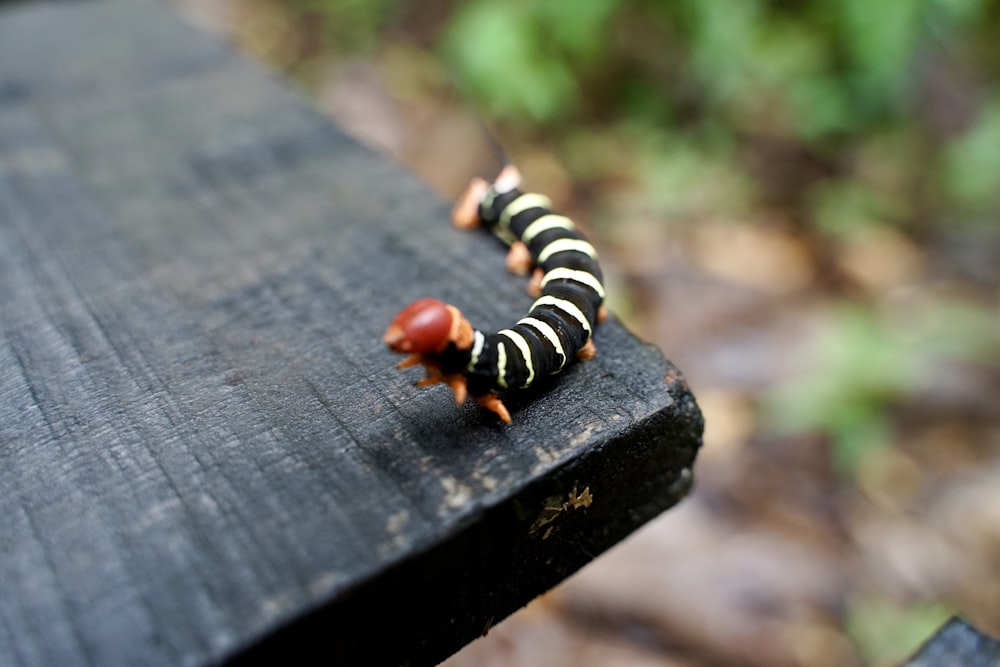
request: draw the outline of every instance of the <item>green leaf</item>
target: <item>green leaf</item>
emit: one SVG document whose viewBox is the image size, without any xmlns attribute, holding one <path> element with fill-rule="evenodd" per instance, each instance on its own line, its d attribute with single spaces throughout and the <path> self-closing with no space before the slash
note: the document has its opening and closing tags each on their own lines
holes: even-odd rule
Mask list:
<svg viewBox="0 0 1000 667">
<path fill-rule="evenodd" d="M 621 4 L 621 0 L 545 0 L 531 5 L 545 34 L 545 39 L 551 39 L 555 46 L 570 59 L 592 61 L 606 53 L 610 42 L 607 38 L 607 30 L 610 22 Z"/>
<path fill-rule="evenodd" d="M 852 68 L 852 75 L 861 103 L 874 107 L 893 108 L 901 102 L 899 97 L 912 77 L 909 72 L 919 41 L 926 4 L 926 0 L 882 0 L 876 3 L 865 0 L 840 0 L 829 5 L 839 23 L 841 32 L 839 42 L 843 46 Z"/>
<path fill-rule="evenodd" d="M 961 208 L 973 211 L 986 211 L 992 209 L 994 214 L 1000 212 L 1000 96 L 985 107 L 974 124 L 947 146 L 942 159 L 942 183 L 946 196 Z"/>
<path fill-rule="evenodd" d="M 834 445 L 834 462 L 842 472 L 850 474 L 871 448 L 891 444 L 890 430 L 884 413 L 889 405 L 917 386 L 926 369 L 926 359 L 904 344 L 897 333 L 884 326 L 871 310 L 858 304 L 846 304 L 835 312 L 811 355 L 815 360 L 815 366 L 804 371 L 802 375 L 778 387 L 765 397 L 763 416 L 772 429 L 785 433 L 818 431 L 830 434 Z"/>
<path fill-rule="evenodd" d="M 852 600 L 848 611 L 847 624 L 848 633 L 855 643 L 866 665 L 897 665 L 934 634 L 937 629 L 955 612 L 940 602 L 930 601 L 903 605 L 884 598 L 868 595 Z"/>
<path fill-rule="evenodd" d="M 536 28 L 535 17 L 520 4 L 491 1 L 481 1 L 463 5 L 451 21 L 443 41 L 443 50 L 450 67 L 460 79 L 464 89 L 486 105 L 489 110 L 500 117 L 538 122 L 552 122 L 571 108 L 579 94 L 574 76 L 564 62 L 546 53 L 544 36 Z"/>
<path fill-rule="evenodd" d="M 324 19 L 323 25 L 327 42 L 332 50 L 347 53 L 359 51 L 373 47 L 385 25 L 395 14 L 399 4 L 397 0 L 293 0 L 292 4 L 300 9 L 312 12 Z"/>
</svg>

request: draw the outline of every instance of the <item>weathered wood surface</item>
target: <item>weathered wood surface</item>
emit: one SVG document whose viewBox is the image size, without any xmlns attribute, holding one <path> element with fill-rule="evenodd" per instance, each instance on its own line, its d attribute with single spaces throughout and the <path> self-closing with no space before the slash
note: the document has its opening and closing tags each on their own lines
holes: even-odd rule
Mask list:
<svg viewBox="0 0 1000 667">
<path fill-rule="evenodd" d="M 997 667 L 1000 663 L 1000 640 L 984 635 L 966 621 L 958 617 L 953 617 L 932 636 L 903 667 Z"/>
<path fill-rule="evenodd" d="M 551 386 L 510 401 L 516 422 L 508 428 L 472 404 L 458 410 L 445 387 L 417 391 L 378 338 L 395 311 L 419 295 L 450 299 L 485 327 L 508 324 L 527 308 L 523 281 L 504 274 L 502 249 L 486 235 L 455 232 L 446 222 L 449 206 L 399 167 L 350 141 L 288 87 L 147 0 L 98 0 L 75 3 L 17 3 L 0 6 L 0 582 L 0 665 L 196 665 L 282 654 L 292 645 L 316 650 L 327 664 L 431 664 L 577 569 L 685 494 L 701 430 L 700 414 L 679 373 L 654 349 L 639 342 L 612 319 L 599 328 L 597 361 L 577 365 Z M 574 508 L 567 500 L 588 488 L 591 506 Z"/>
</svg>

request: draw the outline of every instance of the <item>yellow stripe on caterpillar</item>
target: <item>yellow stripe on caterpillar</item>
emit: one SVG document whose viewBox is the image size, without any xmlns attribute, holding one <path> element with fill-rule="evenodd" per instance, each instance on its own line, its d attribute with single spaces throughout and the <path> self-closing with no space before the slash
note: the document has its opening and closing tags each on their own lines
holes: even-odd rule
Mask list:
<svg viewBox="0 0 1000 667">
<path fill-rule="evenodd" d="M 557 267 L 544 274 L 540 282 L 540 287 L 544 288 L 550 281 L 562 279 L 571 280 L 585 285 L 591 288 L 603 300 L 605 297 L 605 291 L 603 286 L 599 279 L 590 272 L 562 267 Z"/>
<path fill-rule="evenodd" d="M 551 255 L 560 252 L 573 251 L 585 254 L 596 260 L 597 256 L 596 250 L 589 242 L 579 239 L 561 238 L 553 241 L 544 247 L 539 253 L 537 260 L 538 264 L 544 263 Z"/>
<path fill-rule="evenodd" d="M 505 389 L 508 387 L 506 380 L 506 366 L 507 358 L 506 349 L 503 343 L 498 341 L 497 344 L 497 385 Z"/>
<path fill-rule="evenodd" d="M 559 228 L 567 230 L 575 230 L 575 224 L 568 218 L 564 216 L 555 214 L 548 214 L 538 218 L 527 226 L 524 230 L 521 236 L 521 241 L 526 244 L 530 243 L 532 239 L 540 233 L 554 229 Z"/>
<path fill-rule="evenodd" d="M 483 333 L 478 330 L 474 331 L 474 342 L 471 352 L 470 361 L 466 368 L 470 373 L 478 362 L 481 353 L 485 342 L 485 337 Z"/>
<path fill-rule="evenodd" d="M 499 226 L 505 229 L 509 229 L 511 219 L 516 215 L 531 208 L 550 208 L 552 204 L 551 199 L 544 195 L 533 193 L 526 193 L 521 195 L 508 204 L 503 210 L 500 215 L 499 222 Z"/>
<path fill-rule="evenodd" d="M 587 333 L 589 338 L 592 334 L 591 324 L 581 310 L 574 304 L 570 301 L 549 295 L 545 295 L 536 300 L 531 306 L 531 310 L 543 305 L 550 305 L 562 311 L 573 318 L 578 321 Z"/>
<path fill-rule="evenodd" d="M 544 321 L 531 317 L 525 317 L 518 321 L 518 324 L 527 325 L 537 330 L 554 348 L 560 359 L 559 367 L 554 370 L 550 373 L 557 373 L 564 367 L 567 357 L 557 333 L 553 327 Z"/>
<path fill-rule="evenodd" d="M 534 379 L 535 374 L 532 362 L 530 347 L 527 341 L 521 334 L 509 329 L 505 329 L 498 332 L 498 334 L 508 338 L 520 352 L 524 360 L 525 366 L 528 372 L 528 375 L 521 387 L 526 387 L 530 385 Z"/>
</svg>

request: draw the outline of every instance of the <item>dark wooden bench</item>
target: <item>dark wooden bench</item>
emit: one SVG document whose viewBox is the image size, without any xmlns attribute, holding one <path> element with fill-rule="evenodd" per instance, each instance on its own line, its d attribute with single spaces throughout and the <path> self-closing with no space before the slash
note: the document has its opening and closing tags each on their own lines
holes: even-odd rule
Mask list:
<svg viewBox="0 0 1000 667">
<path fill-rule="evenodd" d="M 457 232 L 447 222 L 449 205 L 399 167 L 348 139 L 288 86 L 181 21 L 158 3 L 138 0 L 0 5 L 0 648 L 0 665 L 197 665 L 284 655 L 293 647 L 311 650 L 327 664 L 434 664 L 576 570 L 686 494 L 703 423 L 683 378 L 659 351 L 638 341 L 611 317 L 597 332 L 598 359 L 575 367 L 548 386 L 510 400 L 515 422 L 509 427 L 470 403 L 459 410 L 445 387 L 417 391 L 378 338 L 395 312 L 417 296 L 454 301 L 475 322 L 500 328 L 522 315 L 529 303 L 522 280 L 504 273 L 502 248 L 486 234 Z"/>
</svg>

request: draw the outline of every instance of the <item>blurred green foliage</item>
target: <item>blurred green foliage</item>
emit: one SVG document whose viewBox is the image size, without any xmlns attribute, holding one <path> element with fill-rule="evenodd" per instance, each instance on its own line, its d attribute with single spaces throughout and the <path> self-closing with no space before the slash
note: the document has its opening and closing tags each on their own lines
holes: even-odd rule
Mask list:
<svg viewBox="0 0 1000 667">
<path fill-rule="evenodd" d="M 440 1 L 412 6 L 395 0 L 290 0 L 296 10 L 321 23 L 329 45 L 339 52 L 366 51 L 395 38 L 424 40 L 423 47 L 440 55 L 448 75 L 490 121 L 544 141 L 582 184 L 608 177 L 592 164 L 570 160 L 582 134 L 611 135 L 631 153 L 650 143 L 672 147 L 682 134 L 682 149 L 632 166 L 672 173 L 683 171 L 695 155 L 701 172 L 740 169 L 751 176 L 749 193 L 766 202 L 778 195 L 798 223 L 821 233 L 835 233 L 856 225 L 893 224 L 903 228 L 988 219 L 1000 209 L 1000 75 L 995 36 L 1000 33 L 1000 0 L 808 0 L 797 3 L 778 0 L 632 0 L 496 0 Z M 705 214 L 700 202 L 673 202 L 663 213 Z M 871 177 L 871 162 L 893 162 L 893 177 L 889 183 Z M 782 173 L 772 171 L 758 145 L 781 149 Z M 892 137 L 880 150 L 870 150 L 873 138 Z M 606 171 L 621 171 L 621 164 L 611 162 Z M 718 185 L 720 199 L 732 198 Z M 726 142 L 740 151 L 720 149 Z"/>
<path fill-rule="evenodd" d="M 880 596 L 856 596 L 851 603 L 848 615 L 848 633 L 860 652 L 865 664 L 875 667 L 897 665 L 903 657 L 910 655 L 940 628 L 954 612 L 945 605 L 937 602 L 928 602 L 901 604 Z"/>
<path fill-rule="evenodd" d="M 996 314 L 988 309 L 953 300 L 940 301 L 932 299 L 909 308 L 904 312 L 880 317 L 871 307 L 855 302 L 845 302 L 825 326 L 811 355 L 809 372 L 763 396 L 763 417 L 767 427 L 781 433 L 819 432 L 830 435 L 835 466 L 845 476 L 852 477 L 867 456 L 877 448 L 890 446 L 897 441 L 892 431 L 893 410 L 911 397 L 930 390 L 940 368 L 947 363 L 1000 364 L 1000 329 L 995 324 Z"/>
<path fill-rule="evenodd" d="M 803 182 L 774 183 L 756 166 L 761 197 L 771 188 L 800 189 L 798 218 L 824 232 L 855 224 L 909 224 L 928 215 L 906 208 L 913 200 L 948 220 L 997 209 L 1000 114 L 997 105 L 980 108 L 974 102 L 984 94 L 997 94 L 997 58 L 987 55 L 996 34 L 1000 34 L 1000 12 L 991 0 L 861 0 L 786 2 L 755 0 L 679 0 L 675 2 L 588 0 L 537 3 L 524 0 L 477 0 L 456 5 L 441 34 L 440 49 L 461 86 L 491 116 L 504 122 L 545 128 L 547 139 L 557 153 L 578 131 L 613 132 L 639 125 L 647 141 L 682 133 L 702 161 L 732 162 L 733 155 L 715 150 L 720 132 L 738 142 L 751 139 L 793 147 L 803 165 Z M 866 159 L 883 157 L 864 150 L 871 136 L 888 134 L 907 147 L 910 161 L 900 165 L 891 188 L 865 178 Z M 937 91 L 936 71 L 958 69 L 972 84 Z M 955 95 L 957 99 L 924 105 L 924 97 Z M 681 150 L 676 157 L 680 171 L 691 155 Z"/>
<path fill-rule="evenodd" d="M 992 101 L 981 112 L 977 121 L 949 143 L 944 150 L 941 171 L 944 190 L 949 199 L 955 203 L 960 212 L 970 214 L 976 220 L 993 225 L 997 225 L 997 213 L 1000 209 L 1000 90 L 996 90 Z"/>
<path fill-rule="evenodd" d="M 889 409 L 892 404 L 911 390 L 922 375 L 920 366 L 928 360 L 900 343 L 898 339 L 876 321 L 870 311 L 848 303 L 826 329 L 817 346 L 814 358 L 816 367 L 800 379 L 783 385 L 769 396 L 765 418 L 770 425 L 788 433 L 815 432 L 828 433 L 833 441 L 834 463 L 841 472 L 852 474 L 866 453 L 892 442 Z"/>
<path fill-rule="evenodd" d="M 398 12 L 400 3 L 396 0 L 290 0 L 289 4 L 295 14 L 302 18 L 320 23 L 324 34 L 326 45 L 333 50 L 343 53 L 359 52 L 373 49 L 377 44 L 386 27 L 391 24 Z"/>
<path fill-rule="evenodd" d="M 442 48 L 453 72 L 463 82 L 465 90 L 476 97 L 494 116 L 540 123 L 553 123 L 564 119 L 580 106 L 586 80 L 580 76 L 593 71 L 607 55 L 607 22 L 619 8 L 620 0 L 552 0 L 545 2 L 512 2 L 505 0 L 481 0 L 462 4 L 449 22 L 442 41 Z"/>
</svg>

